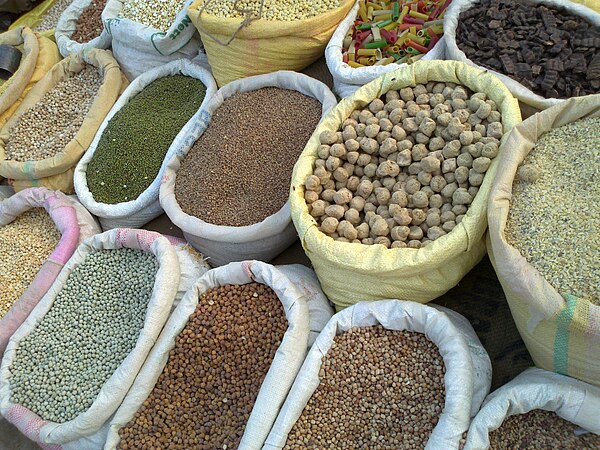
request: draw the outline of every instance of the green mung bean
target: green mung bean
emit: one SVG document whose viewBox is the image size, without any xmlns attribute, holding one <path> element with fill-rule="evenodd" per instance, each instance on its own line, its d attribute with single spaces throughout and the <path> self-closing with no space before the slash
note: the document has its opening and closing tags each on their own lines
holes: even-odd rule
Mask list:
<svg viewBox="0 0 600 450">
<path fill-rule="evenodd" d="M 111 118 L 100 139 L 94 155 L 87 168 L 87 181 L 90 191 L 97 202 L 112 204 L 134 200 L 147 189 L 157 176 L 170 145 L 178 133 L 197 111 L 205 97 L 206 88 L 200 80 L 185 75 L 175 75 L 160 78 L 152 82 L 136 95 Z"/>
</svg>

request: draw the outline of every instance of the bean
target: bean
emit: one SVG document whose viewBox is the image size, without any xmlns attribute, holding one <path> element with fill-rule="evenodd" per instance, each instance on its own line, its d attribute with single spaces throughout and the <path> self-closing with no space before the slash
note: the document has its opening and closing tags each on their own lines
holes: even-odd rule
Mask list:
<svg viewBox="0 0 600 450">
<path fill-rule="evenodd" d="M 235 0 L 211 0 L 210 2 L 206 1 L 206 11 L 210 14 L 224 18 L 242 18 L 246 16 L 245 11 L 250 11 L 253 17 L 261 17 L 267 20 L 290 21 L 307 19 L 324 13 L 340 6 L 340 0 L 273 0 L 269 1 L 255 0 L 245 0 L 236 6 Z M 265 3 L 262 6 L 262 15 L 260 15 L 261 11 L 261 3 Z"/>
<path fill-rule="evenodd" d="M 83 10 L 76 24 L 76 30 L 71 36 L 71 40 L 81 43 L 89 42 L 100 35 L 103 29 L 103 24 L 101 19 L 101 15 L 104 8 L 106 6 L 107 0 L 93 0 L 88 7 Z"/>
</svg>

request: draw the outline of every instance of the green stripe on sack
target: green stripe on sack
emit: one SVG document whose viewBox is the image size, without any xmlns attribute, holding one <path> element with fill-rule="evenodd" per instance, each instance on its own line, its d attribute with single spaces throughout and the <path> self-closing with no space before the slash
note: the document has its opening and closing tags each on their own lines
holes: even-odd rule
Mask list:
<svg viewBox="0 0 600 450">
<path fill-rule="evenodd" d="M 576 307 L 577 301 L 576 297 L 569 295 L 565 296 L 567 302 L 566 307 L 557 315 L 557 327 L 554 345 L 554 367 L 555 371 L 566 376 L 568 374 L 569 346 L 570 324 L 573 318 L 574 312 Z"/>
</svg>

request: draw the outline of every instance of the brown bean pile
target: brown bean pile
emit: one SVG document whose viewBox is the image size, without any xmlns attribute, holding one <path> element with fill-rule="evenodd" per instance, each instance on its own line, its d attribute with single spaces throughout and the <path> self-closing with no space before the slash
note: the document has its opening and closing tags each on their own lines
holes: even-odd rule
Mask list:
<svg viewBox="0 0 600 450">
<path fill-rule="evenodd" d="M 258 282 L 242 285 L 227 285 L 207 290 L 199 300 L 198 305 L 185 327 L 176 339 L 175 347 L 170 352 L 168 361 L 153 390 L 131 422 L 119 432 L 121 440 L 118 448 L 124 450 L 156 449 L 161 448 L 195 450 L 234 449 L 238 447 L 260 388 L 288 326 L 283 307 L 272 289 Z"/>
<path fill-rule="evenodd" d="M 103 24 L 101 18 L 102 12 L 108 0 L 92 0 L 89 6 L 83 10 L 76 24 L 76 29 L 71 38 L 73 40 L 79 43 L 86 43 L 99 36 L 103 29 Z"/>
<path fill-rule="evenodd" d="M 244 93 L 239 93 L 225 100 L 214 114 L 211 123 L 191 149 L 178 170 L 175 191 L 177 201 L 184 212 L 214 225 L 245 226 L 260 222 L 282 208 L 287 201 L 293 167 L 321 117 L 322 106 L 320 102 L 296 91 L 270 87 Z"/>
<path fill-rule="evenodd" d="M 469 59 L 478 64 L 509 76 L 541 96 L 548 98 L 565 98 L 596 93 L 600 87 L 600 27 L 593 26 L 582 17 L 570 14 L 563 10 L 526 1 L 504 0 L 483 0 L 460 14 L 456 36 L 457 45 Z"/>
<path fill-rule="evenodd" d="M 57 245 L 60 239 L 60 235 L 52 219 L 43 208 L 33 208 L 23 213 L 12 222 L 0 228 L 0 289 L 0 319 L 9 311 L 12 306 L 21 296 L 35 277 L 43 264 Z"/>
<path fill-rule="evenodd" d="M 600 435 L 589 433 L 576 437 L 575 430 L 579 427 L 559 417 L 555 412 L 540 410 L 534 410 L 524 414 L 507 417 L 499 428 L 489 433 L 491 450 L 513 450 L 517 449 L 538 450 L 558 449 L 563 450 L 591 450 L 600 448 Z"/>
<path fill-rule="evenodd" d="M 353 329 L 335 337 L 333 346 L 323 358 L 319 375 L 320 383 L 289 435 L 284 449 L 289 450 L 337 448 L 342 449 L 423 449 L 444 408 L 444 365 L 442 357 L 436 347 L 424 334 L 404 331 L 387 330 L 380 326 Z"/>
</svg>

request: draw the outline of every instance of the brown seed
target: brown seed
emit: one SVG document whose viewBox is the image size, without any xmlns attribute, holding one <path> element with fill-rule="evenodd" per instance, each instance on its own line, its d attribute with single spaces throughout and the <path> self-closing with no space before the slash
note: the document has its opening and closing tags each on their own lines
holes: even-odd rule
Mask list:
<svg viewBox="0 0 600 450">
<path fill-rule="evenodd" d="M 102 12 L 108 0 L 93 0 L 88 7 L 83 10 L 76 24 L 76 29 L 71 38 L 73 40 L 79 43 L 86 43 L 99 36 L 103 29 L 101 17 Z"/>
</svg>

